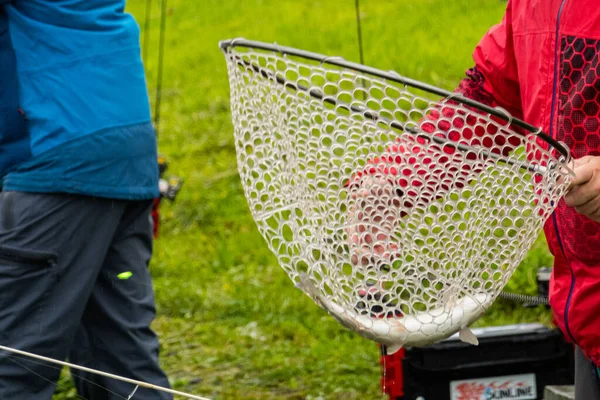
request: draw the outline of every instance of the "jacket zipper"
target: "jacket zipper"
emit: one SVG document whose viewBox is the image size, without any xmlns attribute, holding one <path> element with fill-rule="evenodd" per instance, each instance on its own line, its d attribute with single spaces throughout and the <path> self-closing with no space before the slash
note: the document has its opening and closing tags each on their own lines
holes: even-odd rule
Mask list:
<svg viewBox="0 0 600 400">
<path fill-rule="evenodd" d="M 558 82 L 558 73 L 560 66 L 558 61 L 559 47 L 559 35 L 560 21 L 564 6 L 567 0 L 562 0 L 557 16 L 555 40 L 554 65 L 554 72 L 552 98 L 550 128 L 550 137 L 554 138 L 554 120 L 556 108 L 556 102 Z M 572 334 L 569 327 L 568 320 L 569 310 L 576 279 L 572 269 L 569 265 L 569 269 L 571 276 L 571 284 L 564 310 L 564 321 L 565 329 L 571 340 L 576 344 L 577 343 Z M 559 230 L 557 221 L 556 212 L 553 212 L 552 217 L 556 236 L 563 256 L 566 261 L 566 257 L 563 244 Z"/>
</svg>

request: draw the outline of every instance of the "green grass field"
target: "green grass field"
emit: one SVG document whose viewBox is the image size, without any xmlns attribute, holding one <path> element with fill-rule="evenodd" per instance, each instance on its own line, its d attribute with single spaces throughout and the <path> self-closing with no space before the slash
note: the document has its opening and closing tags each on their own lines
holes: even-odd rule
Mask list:
<svg viewBox="0 0 600 400">
<path fill-rule="evenodd" d="M 155 280 L 158 314 L 155 327 L 162 340 L 162 362 L 176 389 L 218 399 L 381 399 L 379 382 L 381 374 L 377 345 L 343 328 L 292 285 L 261 238 L 251 218 L 238 178 L 229 108 L 229 88 L 224 58 L 217 45 L 220 40 L 237 37 L 272 42 L 359 61 L 354 0 L 170 0 L 167 26 L 164 83 L 159 149 L 170 161 L 170 172 L 186 180 L 177 202 L 162 206 L 162 227 L 151 268 Z M 471 63 L 471 51 L 485 31 L 501 19 L 506 3 L 499 0 L 361 0 L 365 63 L 452 90 Z M 548 312 L 542 309 L 524 309 L 499 300 L 477 326 L 551 320 Z M 508 290 L 535 294 L 535 268 L 552 264 L 542 237 L 509 284 Z M 154 98 L 157 63 L 159 16 L 158 2 L 153 0 L 150 53 L 147 65 L 149 88 Z M 128 8 L 143 26 L 146 0 L 128 0 Z M 65 374 L 54 399 L 77 398 Z"/>
</svg>

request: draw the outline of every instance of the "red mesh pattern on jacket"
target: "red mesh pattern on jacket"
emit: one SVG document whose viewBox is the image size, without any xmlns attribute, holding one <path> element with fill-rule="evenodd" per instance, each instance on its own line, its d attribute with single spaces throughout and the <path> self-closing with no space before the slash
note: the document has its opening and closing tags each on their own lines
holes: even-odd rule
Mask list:
<svg viewBox="0 0 600 400">
<path fill-rule="evenodd" d="M 600 40 L 584 39 L 571 36 L 566 36 L 561 41 L 561 75 L 559 93 L 559 115 L 557 133 L 557 139 L 563 141 L 571 150 L 575 159 L 587 155 L 600 156 L 600 106 Z M 562 200 L 558 206 L 559 216 L 562 220 L 561 229 L 568 234 L 563 235 L 563 244 L 573 256 L 582 260 L 589 260 L 595 263 L 600 259 L 600 224 L 588 218 L 577 213 L 574 208 L 567 207 Z"/>
<path fill-rule="evenodd" d="M 482 73 L 478 71 L 476 67 L 466 70 L 466 77 L 460 83 L 458 87 L 455 91 L 462 94 L 465 97 L 490 106 L 495 106 L 495 102 L 492 96 L 488 92 L 483 89 L 484 81 L 484 77 Z"/>
</svg>

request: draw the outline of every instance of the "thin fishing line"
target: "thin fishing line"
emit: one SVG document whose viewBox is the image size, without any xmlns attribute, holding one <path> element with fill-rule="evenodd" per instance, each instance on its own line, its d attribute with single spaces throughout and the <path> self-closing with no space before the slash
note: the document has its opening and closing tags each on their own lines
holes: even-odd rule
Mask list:
<svg viewBox="0 0 600 400">
<path fill-rule="evenodd" d="M 56 369 L 62 371 L 63 367 L 56 366 L 51 364 L 51 363 L 39 361 L 26 357 L 15 355 L 10 356 L 5 356 L 15 362 L 15 359 L 19 359 L 27 362 L 44 366 L 50 368 Z M 75 376 L 80 379 L 95 386 L 105 390 L 110 393 L 122 399 L 127 400 L 126 398 L 97 383 L 85 378 L 79 374 L 72 370 L 69 370 L 70 374 Z M 30 371 L 35 374 L 38 375 L 35 371 Z M 22 367 L 26 368 L 25 366 Z"/>
<path fill-rule="evenodd" d="M 58 382 L 54 382 L 45 377 L 22 364 L 17 361 L 11 356 L 6 356 L 6 360 L 7 359 L 13 362 L 31 373 L 37 376 L 43 380 L 51 384 L 56 387 L 58 387 Z M 88 400 L 78 394 L 75 394 L 81 399 L 86 400 Z"/>
<path fill-rule="evenodd" d="M 194 395 L 145 382 L 128 378 L 94 369 L 85 367 L 71 363 L 54 359 L 29 352 L 24 351 L 1 345 L 0 344 L 0 349 L 12 353 L 22 355 L 56 364 L 73 368 L 83 371 L 92 373 L 140 386 L 147 388 L 181 396 L 191 399 L 198 400 L 210 400 L 207 398 Z"/>
<path fill-rule="evenodd" d="M 360 63 L 364 65 L 364 55 L 363 50 L 362 31 L 361 26 L 360 7 L 359 0 L 355 0 L 355 10 L 356 14 L 357 30 L 358 41 L 359 53 Z"/>
</svg>

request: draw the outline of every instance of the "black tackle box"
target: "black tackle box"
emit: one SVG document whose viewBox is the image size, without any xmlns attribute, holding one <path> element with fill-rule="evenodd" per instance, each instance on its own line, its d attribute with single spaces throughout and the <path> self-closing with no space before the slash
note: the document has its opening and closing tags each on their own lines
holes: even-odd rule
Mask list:
<svg viewBox="0 0 600 400">
<path fill-rule="evenodd" d="M 424 348 L 408 348 L 399 353 L 402 358 L 392 373 L 401 374 L 398 378 L 402 385 L 401 396 L 395 399 L 410 400 L 516 400 L 543 399 L 544 387 L 548 385 L 572 385 L 574 380 L 573 346 L 565 341 L 561 332 L 557 328 L 551 329 L 539 324 L 519 324 L 496 327 L 481 328 L 473 330 L 479 341 L 479 345 L 475 346 L 461 342 L 456 335 L 438 343 Z M 384 381 L 393 385 L 394 376 L 388 376 Z"/>
</svg>

